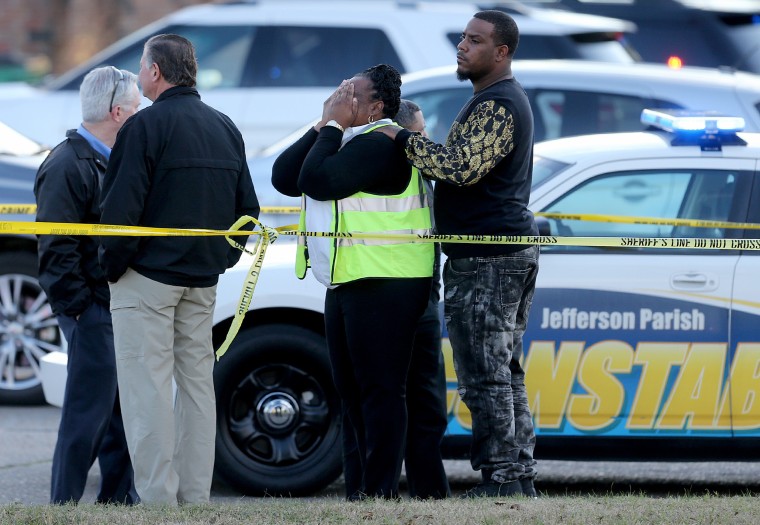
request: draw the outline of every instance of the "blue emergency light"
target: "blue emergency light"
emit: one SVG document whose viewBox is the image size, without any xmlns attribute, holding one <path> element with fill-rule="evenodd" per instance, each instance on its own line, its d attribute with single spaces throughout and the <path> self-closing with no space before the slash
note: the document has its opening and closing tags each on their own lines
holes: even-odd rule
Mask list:
<svg viewBox="0 0 760 525">
<path fill-rule="evenodd" d="M 702 151 L 721 151 L 723 145 L 746 145 L 745 141 L 739 137 L 736 133 L 743 130 L 745 126 L 744 118 L 712 111 L 704 111 L 665 109 L 644 109 L 641 114 L 641 122 L 655 129 L 667 131 L 673 134 L 671 145 L 676 146 L 699 145 Z"/>
<path fill-rule="evenodd" d="M 672 109 L 643 109 L 641 116 L 641 123 L 670 132 L 679 133 L 698 132 L 711 134 L 734 133 L 744 130 L 745 122 L 743 118 L 711 111 L 678 110 Z"/>
</svg>

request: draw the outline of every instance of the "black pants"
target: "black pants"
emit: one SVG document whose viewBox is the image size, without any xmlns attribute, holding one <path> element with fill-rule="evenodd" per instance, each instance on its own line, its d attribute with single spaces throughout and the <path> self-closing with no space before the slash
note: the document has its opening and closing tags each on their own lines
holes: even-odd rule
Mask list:
<svg viewBox="0 0 760 525">
<path fill-rule="evenodd" d="M 439 308 L 439 297 L 440 283 L 436 276 L 426 310 L 420 319 L 416 331 L 412 358 L 407 381 L 407 399 L 408 421 L 405 467 L 410 497 L 424 499 L 431 498 L 440 499 L 450 496 L 450 491 L 441 455 L 440 446 L 447 427 L 446 381 L 441 342 L 441 326 Z"/>
<path fill-rule="evenodd" d="M 138 501 L 133 481 L 133 474 L 124 432 L 118 396 L 113 333 L 109 308 L 94 303 L 76 319 L 65 316 L 56 317 L 68 343 L 68 373 L 58 434 L 53 460 L 51 484 L 51 503 L 60 504 L 80 500 L 84 491 L 88 473 L 96 458 L 99 462 L 102 480 L 96 502 L 133 504 Z"/>
<path fill-rule="evenodd" d="M 415 330 L 429 298 L 431 278 L 410 279 L 365 279 L 345 284 L 327 291 L 325 302 L 326 333 L 334 382 L 343 405 L 344 443 L 347 434 L 355 439 L 355 451 L 350 453 L 358 453 L 358 470 L 355 461 L 344 462 L 347 484 L 353 491 L 347 495 L 350 500 L 362 494 L 377 497 L 398 498 L 398 483 L 404 454 L 407 428 L 406 382 L 412 353 Z"/>
</svg>

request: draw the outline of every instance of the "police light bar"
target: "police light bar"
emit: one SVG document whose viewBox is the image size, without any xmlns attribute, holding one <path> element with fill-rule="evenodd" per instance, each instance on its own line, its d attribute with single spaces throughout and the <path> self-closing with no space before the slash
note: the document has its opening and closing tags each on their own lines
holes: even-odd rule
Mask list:
<svg viewBox="0 0 760 525">
<path fill-rule="evenodd" d="M 641 116 L 641 123 L 674 133 L 682 132 L 700 132 L 710 134 L 723 134 L 734 133 L 744 130 L 745 122 L 743 118 L 711 111 L 678 110 L 670 109 L 643 109 Z"/>
</svg>

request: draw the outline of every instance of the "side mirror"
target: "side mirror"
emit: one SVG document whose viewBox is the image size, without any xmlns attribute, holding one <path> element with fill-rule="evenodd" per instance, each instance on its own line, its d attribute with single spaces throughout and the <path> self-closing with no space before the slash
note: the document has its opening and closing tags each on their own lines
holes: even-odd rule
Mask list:
<svg viewBox="0 0 760 525">
<path fill-rule="evenodd" d="M 544 236 L 548 236 L 552 235 L 551 230 L 551 223 L 547 218 L 538 216 L 540 217 L 535 217 L 535 222 L 538 229 L 539 235 Z"/>
</svg>

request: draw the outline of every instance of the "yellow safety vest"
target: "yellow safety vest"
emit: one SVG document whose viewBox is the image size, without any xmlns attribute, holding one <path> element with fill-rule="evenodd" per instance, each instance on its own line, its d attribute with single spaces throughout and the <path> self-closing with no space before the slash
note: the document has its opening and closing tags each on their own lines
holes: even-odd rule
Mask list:
<svg viewBox="0 0 760 525">
<path fill-rule="evenodd" d="M 413 167 L 409 184 L 402 193 L 394 195 L 378 195 L 362 191 L 343 199 L 332 201 L 331 231 L 338 233 L 356 232 L 377 233 L 429 234 L 431 230 L 430 207 L 419 171 Z M 432 243 L 416 243 L 405 241 L 382 239 L 358 239 L 348 237 L 331 239 L 330 252 L 330 284 L 340 284 L 371 277 L 400 278 L 431 277 L 434 259 L 434 247 Z M 305 237 L 299 237 L 296 265 L 296 274 L 300 279 L 304 279 L 309 263 Z M 303 197 L 298 231 L 306 231 L 305 226 L 306 201 Z M 368 133 L 387 124 L 381 124 L 364 131 Z"/>
</svg>

